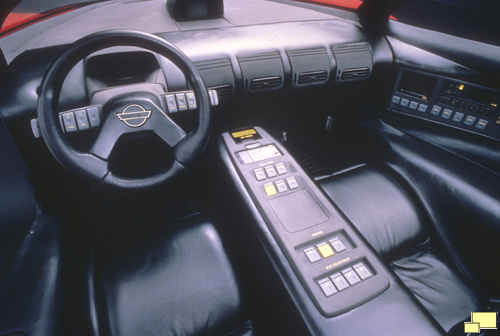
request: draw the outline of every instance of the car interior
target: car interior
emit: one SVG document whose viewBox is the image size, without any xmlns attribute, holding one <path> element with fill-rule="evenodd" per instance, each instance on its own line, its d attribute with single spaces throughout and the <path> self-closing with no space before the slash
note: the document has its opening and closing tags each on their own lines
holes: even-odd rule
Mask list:
<svg viewBox="0 0 500 336">
<path fill-rule="evenodd" d="M 315 1 L 273 0 L 114 0 L 91 2 L 0 36 L 0 332 L 0 336 L 63 335 L 164 335 L 265 336 L 286 335 L 464 335 L 476 327 L 472 334 L 496 335 L 500 298 L 500 43 L 404 23 L 396 10 L 412 1 L 366 0 L 354 11 Z M 472 312 L 490 313 L 492 326 L 475 321 Z"/>
</svg>

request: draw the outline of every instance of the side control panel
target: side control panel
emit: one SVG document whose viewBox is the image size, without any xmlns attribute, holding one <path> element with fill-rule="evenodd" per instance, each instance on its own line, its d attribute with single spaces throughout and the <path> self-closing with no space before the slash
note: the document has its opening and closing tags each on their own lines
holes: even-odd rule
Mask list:
<svg viewBox="0 0 500 336">
<path fill-rule="evenodd" d="M 456 128 L 500 139 L 500 91 L 470 83 L 408 69 L 400 69 L 388 108 L 392 111 L 409 115 L 447 125 Z"/>
<path fill-rule="evenodd" d="M 350 310 L 372 299 L 388 288 L 389 282 L 382 264 L 378 258 L 366 245 L 349 223 L 337 210 L 291 156 L 284 147 L 261 128 L 255 127 L 223 134 L 222 139 L 235 167 L 268 227 L 302 284 L 321 313 L 329 318 Z"/>
<path fill-rule="evenodd" d="M 99 127 L 101 120 L 100 115 L 102 107 L 101 105 L 96 105 L 63 112 L 59 113 L 59 117 L 62 129 L 64 133 L 69 133 L 87 130 L 91 128 Z M 31 120 L 31 128 L 35 138 L 40 138 L 41 134 L 39 129 L 38 118 L 36 118 Z"/>
</svg>

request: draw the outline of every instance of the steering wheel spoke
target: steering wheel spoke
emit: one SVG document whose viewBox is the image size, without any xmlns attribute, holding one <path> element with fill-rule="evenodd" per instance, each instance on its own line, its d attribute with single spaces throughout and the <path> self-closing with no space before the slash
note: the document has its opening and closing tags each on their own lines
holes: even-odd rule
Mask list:
<svg viewBox="0 0 500 336">
<path fill-rule="evenodd" d="M 166 114 L 160 109 L 158 109 L 155 114 L 152 125 L 154 133 L 155 133 L 166 143 L 172 148 L 176 146 L 186 135 L 185 131 L 180 127 Z"/>
</svg>

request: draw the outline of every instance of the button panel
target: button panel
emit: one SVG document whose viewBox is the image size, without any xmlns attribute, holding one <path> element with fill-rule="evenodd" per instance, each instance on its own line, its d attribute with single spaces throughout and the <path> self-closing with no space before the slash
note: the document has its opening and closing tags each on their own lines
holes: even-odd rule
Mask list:
<svg viewBox="0 0 500 336">
<path fill-rule="evenodd" d="M 438 123 L 500 139 L 500 90 L 499 90 L 436 75 L 405 68 L 401 68 L 388 104 L 388 109 L 395 112 L 411 115 Z M 422 85 L 413 85 L 415 78 L 421 78 Z"/>
<path fill-rule="evenodd" d="M 313 253 L 309 251 L 315 251 L 317 256 L 321 259 L 325 259 L 345 250 L 347 249 L 340 237 L 336 236 L 328 241 L 324 241 L 319 243 L 314 246 L 310 246 L 303 250 L 308 257 L 311 262 L 312 262 L 309 257 L 308 253 Z"/>
<path fill-rule="evenodd" d="M 165 95 L 165 100 L 168 112 L 173 113 L 190 110 L 196 110 L 198 107 L 197 101 L 193 91 L 183 91 L 181 92 L 172 92 Z M 210 102 L 211 106 L 218 106 L 219 102 L 218 96 L 216 90 L 208 90 L 209 94 Z"/>
<path fill-rule="evenodd" d="M 332 274 L 328 277 L 318 280 L 317 283 L 320 287 L 326 297 L 328 297 L 347 289 L 372 277 L 373 275 L 372 271 L 363 262 L 359 262 L 351 267 L 348 267 Z M 335 288 L 330 288 L 330 283 L 334 285 Z"/>
<path fill-rule="evenodd" d="M 99 106 L 89 106 L 91 107 L 83 108 L 72 111 L 68 111 L 59 113 L 59 117 L 61 126 L 64 133 L 69 133 L 88 130 L 92 128 L 97 128 L 100 124 L 100 117 Z M 42 135 L 39 131 L 38 118 L 31 120 L 31 125 L 33 133 L 36 138 L 38 138 Z"/>
</svg>

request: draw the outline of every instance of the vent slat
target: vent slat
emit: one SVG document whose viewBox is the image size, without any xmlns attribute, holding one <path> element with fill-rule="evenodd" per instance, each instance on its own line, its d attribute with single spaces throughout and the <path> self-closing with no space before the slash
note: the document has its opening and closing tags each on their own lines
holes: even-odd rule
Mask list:
<svg viewBox="0 0 500 336">
<path fill-rule="evenodd" d="M 255 91 L 271 89 L 281 86 L 282 82 L 282 81 L 281 77 L 277 76 L 272 76 L 274 77 L 255 78 L 251 80 L 250 86 L 250 90 Z"/>
<path fill-rule="evenodd" d="M 233 88 L 231 85 L 227 84 L 218 86 L 208 88 L 216 91 L 219 98 L 221 97 L 225 97 L 232 96 L 233 92 Z"/>
<path fill-rule="evenodd" d="M 322 82 L 328 79 L 328 75 L 327 71 L 316 71 L 314 72 L 307 72 L 299 74 L 298 80 L 298 84 L 303 85 L 303 84 L 314 83 Z"/>
<path fill-rule="evenodd" d="M 342 80 L 350 80 L 367 77 L 369 74 L 369 68 L 355 68 L 353 69 L 346 69 L 342 71 L 340 78 Z"/>
</svg>

